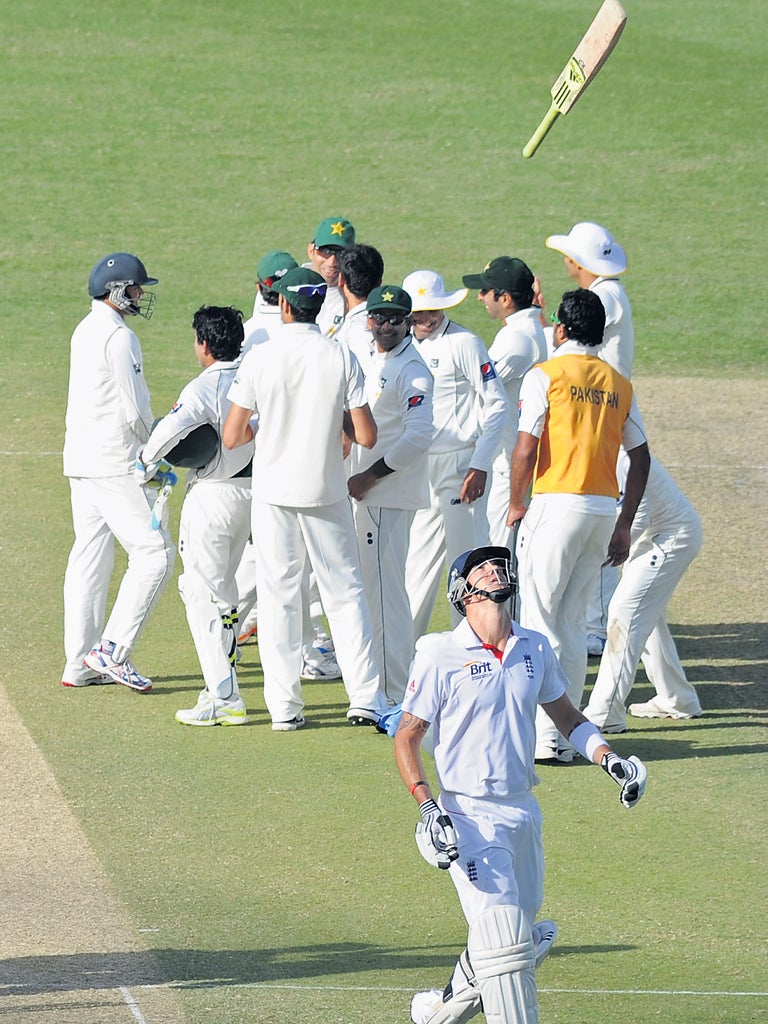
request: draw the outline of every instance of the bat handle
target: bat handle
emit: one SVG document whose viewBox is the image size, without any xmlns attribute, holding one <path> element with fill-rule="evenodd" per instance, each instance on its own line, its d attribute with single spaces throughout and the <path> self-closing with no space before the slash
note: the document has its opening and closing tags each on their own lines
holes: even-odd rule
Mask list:
<svg viewBox="0 0 768 1024">
<path fill-rule="evenodd" d="M 547 113 L 532 136 L 526 144 L 522 151 L 522 155 L 527 159 L 532 157 L 547 134 L 555 122 L 560 113 L 556 106 L 552 104 Z"/>
</svg>

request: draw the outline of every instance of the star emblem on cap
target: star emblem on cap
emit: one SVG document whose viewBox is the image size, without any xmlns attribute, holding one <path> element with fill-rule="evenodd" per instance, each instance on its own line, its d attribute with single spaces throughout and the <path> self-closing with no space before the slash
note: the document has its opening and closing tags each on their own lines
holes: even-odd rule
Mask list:
<svg viewBox="0 0 768 1024">
<path fill-rule="evenodd" d="M 386 302 L 392 302 L 394 298 L 394 293 L 388 291 L 382 294 L 382 300 Z"/>
<path fill-rule="evenodd" d="M 422 287 L 418 289 L 418 294 L 421 296 L 425 296 L 427 293 L 427 289 L 426 287 Z"/>
<path fill-rule="evenodd" d="M 339 221 L 332 225 L 331 226 L 331 231 L 332 235 L 337 235 L 343 238 L 344 230 L 344 225 L 342 221 Z"/>
</svg>

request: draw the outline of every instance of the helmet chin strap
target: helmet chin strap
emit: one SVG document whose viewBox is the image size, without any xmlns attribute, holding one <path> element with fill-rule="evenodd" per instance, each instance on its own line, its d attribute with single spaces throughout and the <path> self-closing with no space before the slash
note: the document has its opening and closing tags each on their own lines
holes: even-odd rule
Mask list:
<svg viewBox="0 0 768 1024">
<path fill-rule="evenodd" d="M 479 589 L 473 589 L 472 594 L 481 596 L 490 600 L 496 604 L 501 604 L 510 599 L 513 593 L 514 589 L 510 584 L 506 586 L 491 592 Z"/>
</svg>

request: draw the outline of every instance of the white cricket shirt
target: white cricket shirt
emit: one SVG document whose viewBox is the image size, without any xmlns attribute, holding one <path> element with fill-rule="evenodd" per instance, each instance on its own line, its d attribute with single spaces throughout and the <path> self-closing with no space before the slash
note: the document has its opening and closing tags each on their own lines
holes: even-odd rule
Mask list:
<svg viewBox="0 0 768 1024">
<path fill-rule="evenodd" d="M 271 339 L 251 349 L 242 360 L 228 395 L 231 402 L 243 408 L 255 410 L 260 418 L 253 460 L 253 492 L 261 502 L 290 507 L 309 507 L 333 504 L 348 496 L 342 451 L 343 412 L 366 405 L 364 379 L 358 361 L 347 348 L 322 335 L 317 324 L 288 323 Z"/>
<path fill-rule="evenodd" d="M 93 299 L 90 312 L 76 327 L 71 340 L 70 369 L 63 460 L 64 475 L 70 477 L 105 477 L 131 474 L 139 450 L 149 436 L 153 421 L 149 392 L 143 373 L 142 351 L 137 337 L 118 312 L 101 300 Z"/>
<path fill-rule="evenodd" d="M 523 376 L 537 363 L 545 360 L 547 356 L 545 335 L 540 320 L 540 308 L 535 306 L 517 311 L 506 318 L 505 324 L 496 335 L 488 353 L 494 363 L 497 374 L 506 392 L 508 405 L 500 447 L 510 454 L 515 444 L 518 427 L 518 400 Z"/>
<path fill-rule="evenodd" d="M 514 635 L 507 640 L 501 663 L 493 652 L 483 646 L 465 618 L 452 632 L 428 634 L 417 640 L 415 656 L 402 710 L 432 724 L 436 774 L 441 791 L 477 798 L 515 799 L 527 794 L 538 781 L 534 766 L 536 705 L 558 699 L 569 685 L 545 636 L 513 623 Z"/>
</svg>

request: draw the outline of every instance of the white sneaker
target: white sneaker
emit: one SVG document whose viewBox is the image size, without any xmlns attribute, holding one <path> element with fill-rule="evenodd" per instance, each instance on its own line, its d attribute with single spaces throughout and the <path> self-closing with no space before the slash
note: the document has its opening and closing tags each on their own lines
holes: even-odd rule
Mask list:
<svg viewBox="0 0 768 1024">
<path fill-rule="evenodd" d="M 91 685 L 100 685 L 111 684 L 116 681 L 107 675 L 90 670 L 87 670 L 82 673 L 74 674 L 68 674 L 61 680 L 61 684 L 66 687 L 83 687 Z"/>
<path fill-rule="evenodd" d="M 550 953 L 552 946 L 558 935 L 558 929 L 555 923 L 550 920 L 546 919 L 535 923 L 532 928 L 532 932 L 534 944 L 535 968 L 538 969 L 543 961 Z"/>
<path fill-rule="evenodd" d="M 575 755 L 575 749 L 571 747 L 559 748 L 554 744 L 544 743 L 537 743 L 535 748 L 534 761 L 537 763 L 551 764 L 562 763 L 567 764 L 572 763 Z"/>
<path fill-rule="evenodd" d="M 176 711 L 175 719 L 182 724 L 193 726 L 232 726 L 246 724 L 247 720 L 245 704 L 240 697 L 226 701 L 212 698 L 207 690 L 199 698 L 194 708 Z"/>
<path fill-rule="evenodd" d="M 117 662 L 99 645 L 91 650 L 84 658 L 84 664 L 98 674 L 108 676 L 114 681 L 142 693 L 150 692 L 152 688 L 152 682 L 149 678 L 142 676 L 128 659 L 122 662 Z"/>
<path fill-rule="evenodd" d="M 426 1024 L 431 1018 L 442 1004 L 443 1000 L 443 992 L 437 989 L 433 989 L 416 993 L 412 998 L 410 1005 L 410 1014 L 413 1024 Z"/>
<path fill-rule="evenodd" d="M 272 721 L 272 731 L 295 731 L 301 728 L 305 725 L 305 718 L 300 714 L 298 714 L 291 719 L 284 721 Z"/>
<path fill-rule="evenodd" d="M 686 720 L 700 717 L 702 713 L 700 708 L 695 712 L 686 713 L 675 709 L 666 708 L 661 702 L 660 698 L 656 697 L 644 703 L 629 704 L 628 711 L 633 717 L 651 719 L 660 719 L 667 718 L 679 720 Z"/>
<path fill-rule="evenodd" d="M 589 633 L 587 636 L 587 652 L 589 657 L 601 657 L 605 648 L 606 638 L 596 633 Z"/>
<path fill-rule="evenodd" d="M 307 681 L 327 679 L 329 680 L 341 678 L 342 673 L 336 660 L 332 640 L 325 645 L 321 646 L 313 644 L 311 650 L 307 650 L 303 660 L 300 678 Z"/>
</svg>

